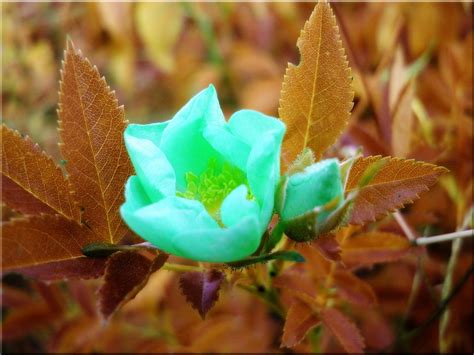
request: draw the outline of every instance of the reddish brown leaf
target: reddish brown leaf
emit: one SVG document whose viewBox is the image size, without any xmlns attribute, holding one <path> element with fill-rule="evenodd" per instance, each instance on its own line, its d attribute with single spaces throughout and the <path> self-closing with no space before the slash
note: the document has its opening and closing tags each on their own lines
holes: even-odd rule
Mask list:
<svg viewBox="0 0 474 355">
<path fill-rule="evenodd" d="M 207 313 L 214 305 L 218 298 L 218 293 L 221 284 L 225 276 L 222 272 L 214 269 L 204 272 L 187 272 L 182 274 L 179 281 L 180 287 L 187 300 L 199 313 L 204 320 Z"/>
<path fill-rule="evenodd" d="M 168 258 L 168 254 L 160 254 L 153 260 L 151 260 L 141 254 L 134 252 L 124 251 L 126 252 L 118 252 L 112 255 L 107 261 L 105 273 L 105 279 L 103 284 L 99 291 L 100 301 L 100 310 L 104 317 L 108 318 L 124 304 L 135 297 L 138 292 L 144 287 L 151 274 L 161 268 Z"/>
<path fill-rule="evenodd" d="M 73 298 L 80 306 L 84 314 L 90 317 L 95 317 L 97 314 L 97 309 L 94 294 L 91 289 L 87 287 L 88 285 L 82 280 L 71 280 L 69 283 L 69 287 L 71 294 Z"/>
<path fill-rule="evenodd" d="M 80 217 L 80 212 L 73 199 L 68 181 L 64 176 L 59 167 L 36 145 L 27 137 L 23 139 L 18 132 L 1 125 L 2 135 L 2 162 L 1 166 L 2 176 L 2 200 L 8 206 L 22 213 L 37 215 L 42 214 L 59 214 L 68 219 L 78 221 Z"/>
<path fill-rule="evenodd" d="M 97 235 L 101 240 L 113 243 L 118 241 L 123 237 L 127 230 L 119 215 L 119 207 L 123 202 L 123 193 L 126 180 L 133 172 L 123 141 L 123 135 L 126 125 L 123 108 L 118 106 L 115 96 L 99 73 L 81 53 L 76 51 L 72 43 L 68 42 L 62 73 L 59 108 L 61 144 L 61 151 L 64 158 L 67 162 L 66 167 L 75 190 L 79 205 L 84 209 L 82 219 Z"/>
<path fill-rule="evenodd" d="M 47 284 L 42 282 L 38 282 L 35 284 L 35 288 L 52 311 L 59 313 L 65 310 L 66 301 L 61 291 L 58 283 L 51 283 Z"/>
<path fill-rule="evenodd" d="M 377 299 L 375 294 L 371 286 L 362 280 L 351 273 L 347 271 L 343 270 L 337 270 L 333 276 L 335 285 L 338 291 L 337 295 L 349 302 L 363 307 L 369 307 L 373 306 L 377 303 Z"/>
<path fill-rule="evenodd" d="M 364 128 L 361 123 L 357 122 L 351 125 L 350 125 L 348 129 L 348 133 L 353 140 L 359 145 L 363 145 L 365 154 L 374 155 L 379 155 L 377 154 L 387 155 L 388 153 L 386 146 L 381 143 L 380 140 L 375 137 Z"/>
<path fill-rule="evenodd" d="M 330 261 L 338 261 L 341 259 L 340 254 L 341 250 L 339 244 L 333 234 L 328 234 L 330 235 L 325 235 L 315 240 L 312 244 L 321 254 L 325 258 Z"/>
<path fill-rule="evenodd" d="M 27 276 L 45 281 L 53 281 L 65 279 L 93 279 L 101 277 L 105 271 L 106 258 L 95 258 L 79 257 L 77 258 L 41 264 L 12 269 L 11 271 L 15 271 Z"/>
<path fill-rule="evenodd" d="M 361 331 L 364 337 L 367 347 L 377 350 L 382 350 L 387 348 L 393 343 L 394 339 L 394 332 L 388 320 L 383 317 L 374 311 L 363 312 Z"/>
<path fill-rule="evenodd" d="M 26 305 L 31 302 L 31 296 L 24 291 L 14 287 L 8 286 L 2 283 L 0 301 L 2 307 L 22 307 Z"/>
<path fill-rule="evenodd" d="M 390 211 L 403 207 L 405 204 L 410 203 L 419 198 L 419 193 L 426 191 L 436 182 L 439 176 L 447 171 L 445 168 L 426 163 L 403 159 L 377 156 L 373 156 L 359 159 L 353 165 L 349 175 L 346 191 L 349 192 L 356 188 L 361 178 L 368 167 L 372 164 L 385 159 L 385 164 L 370 182 L 369 184 L 361 189 L 356 199 L 351 219 L 351 223 L 356 224 L 362 224 L 368 221 L 372 221 L 384 215 Z"/>
<path fill-rule="evenodd" d="M 2 340 L 12 340 L 23 337 L 25 335 L 42 328 L 46 327 L 58 317 L 58 313 L 50 309 L 48 305 L 44 302 L 35 302 L 26 306 L 16 309 L 13 311 L 9 312 L 2 324 Z"/>
<path fill-rule="evenodd" d="M 295 301 L 289 309 L 286 317 L 281 344 L 281 347 L 286 347 L 290 348 L 295 346 L 302 341 L 309 331 L 322 321 L 315 315 L 310 307 L 305 303 L 296 299 Z"/>
<path fill-rule="evenodd" d="M 46 263 L 69 260 L 83 256 L 81 249 L 82 246 L 94 241 L 95 237 L 87 228 L 81 226 L 74 222 L 65 219 L 59 216 L 44 215 L 40 216 L 33 216 L 29 218 L 15 219 L 2 225 L 2 237 L 3 249 L 2 268 L 7 269 L 38 265 Z"/>
<path fill-rule="evenodd" d="M 364 348 L 364 341 L 359 330 L 354 323 L 338 310 L 333 308 L 325 308 L 320 313 L 323 324 L 330 329 L 341 344 L 348 353 L 362 353 Z"/>
<path fill-rule="evenodd" d="M 407 254 L 411 246 L 410 242 L 405 238 L 395 234 L 383 232 L 367 232 L 350 238 L 345 241 L 341 256 L 344 263 L 349 267 L 365 265 L 370 265 L 375 263 L 393 261 Z"/>
</svg>

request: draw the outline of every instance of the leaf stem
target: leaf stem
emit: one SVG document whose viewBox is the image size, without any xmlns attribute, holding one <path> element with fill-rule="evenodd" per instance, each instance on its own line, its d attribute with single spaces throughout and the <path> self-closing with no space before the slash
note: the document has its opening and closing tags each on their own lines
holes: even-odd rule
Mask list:
<svg viewBox="0 0 474 355">
<path fill-rule="evenodd" d="M 183 272 L 196 271 L 201 272 L 206 270 L 205 268 L 198 266 L 180 264 L 170 263 L 166 262 L 162 268 L 164 270 L 179 272 Z"/>
<path fill-rule="evenodd" d="M 412 242 L 416 245 L 426 245 L 440 242 L 451 241 L 457 239 L 469 237 L 473 237 L 474 235 L 474 229 L 469 229 L 471 230 L 460 231 L 441 235 L 429 237 L 422 237 L 415 240 Z"/>
</svg>

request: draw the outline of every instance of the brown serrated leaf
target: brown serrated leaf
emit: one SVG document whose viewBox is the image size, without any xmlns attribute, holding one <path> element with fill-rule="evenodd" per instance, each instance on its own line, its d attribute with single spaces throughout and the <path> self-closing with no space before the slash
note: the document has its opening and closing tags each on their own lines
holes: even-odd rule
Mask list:
<svg viewBox="0 0 474 355">
<path fill-rule="evenodd" d="M 344 264 L 349 267 L 369 265 L 376 263 L 394 261 L 407 254 L 411 247 L 410 242 L 404 237 L 391 233 L 374 231 L 360 234 L 350 238 L 345 241 L 341 256 Z"/>
<path fill-rule="evenodd" d="M 343 299 L 351 303 L 358 305 L 362 307 L 372 307 L 377 303 L 377 299 L 375 293 L 370 285 L 351 273 L 347 271 L 343 270 L 336 270 L 334 274 L 333 273 L 334 284 L 338 291 L 338 295 Z"/>
<path fill-rule="evenodd" d="M 44 263 L 35 265 L 11 269 L 11 271 L 17 272 L 29 277 L 42 280 L 43 281 L 52 281 L 68 279 L 93 279 L 101 277 L 104 273 L 106 260 L 105 258 L 90 258 L 82 256 L 71 259 Z"/>
<path fill-rule="evenodd" d="M 2 200 L 7 206 L 25 214 L 37 215 L 42 214 L 58 214 L 70 220 L 80 221 L 80 211 L 72 196 L 69 183 L 58 166 L 28 137 L 22 138 L 19 132 L 10 129 L 3 125 L 1 126 L 2 134 L 2 162 L 1 166 L 2 176 Z"/>
<path fill-rule="evenodd" d="M 364 341 L 359 330 L 354 323 L 338 310 L 333 308 L 325 308 L 320 312 L 321 319 L 324 325 L 329 328 L 344 348 L 349 353 L 363 353 L 364 345 Z"/>
<path fill-rule="evenodd" d="M 115 96 L 97 70 L 80 52 L 76 51 L 72 43 L 68 42 L 62 71 L 59 109 L 61 144 L 61 151 L 64 158 L 67 162 L 66 167 L 75 190 L 79 205 L 84 209 L 82 219 L 97 235 L 99 239 L 113 243 L 118 241 L 123 237 L 127 230 L 119 215 L 119 208 L 123 201 L 123 193 L 126 180 L 133 172 L 123 141 L 123 135 L 126 125 L 123 108 L 118 106 Z"/>
<path fill-rule="evenodd" d="M 283 145 L 282 156 L 284 167 L 288 166 L 305 147 L 311 148 L 319 160 L 327 148 L 335 142 L 348 122 L 354 94 L 351 88 L 351 72 L 346 59 L 335 17 L 328 3 L 324 2 L 319 2 L 305 26 L 298 40 L 297 45 L 301 54 L 301 60 L 298 66 L 289 63 L 284 79 L 281 93 L 279 113 L 280 117 L 287 125 L 287 131 Z"/>
<path fill-rule="evenodd" d="M 350 172 L 347 184 L 346 193 L 349 193 L 357 187 L 359 181 L 368 167 L 373 163 L 385 160 L 385 164 L 370 182 L 360 190 L 355 202 L 350 223 L 355 224 L 362 224 L 369 221 L 372 221 L 419 198 L 419 193 L 426 191 L 436 182 L 439 176 L 447 171 L 447 169 L 431 164 L 398 158 L 375 156 L 360 158 L 355 162 Z"/>
<path fill-rule="evenodd" d="M 105 318 L 109 317 L 128 301 L 134 298 L 137 294 L 145 285 L 151 274 L 160 269 L 164 264 L 168 258 L 168 254 L 160 254 L 153 260 L 151 260 L 141 254 L 136 252 L 125 251 L 113 254 L 108 260 L 106 265 L 104 282 L 99 291 L 100 301 L 100 309 L 102 314 Z"/>
<path fill-rule="evenodd" d="M 309 331 L 321 322 L 320 318 L 314 314 L 311 308 L 305 303 L 295 298 L 295 300 L 289 309 L 286 317 L 281 344 L 281 347 L 285 347 L 290 348 L 295 346 L 301 342 Z"/>
<path fill-rule="evenodd" d="M 41 216 L 32 216 L 28 218 L 13 219 L 9 222 L 2 224 L 2 243 L 3 249 L 2 268 L 9 269 L 40 265 L 46 263 L 62 261 L 83 257 L 81 247 L 94 241 L 95 237 L 93 233 L 88 229 L 79 225 L 75 222 L 67 220 L 59 216 L 43 215 Z"/>
<path fill-rule="evenodd" d="M 180 287 L 187 300 L 199 313 L 204 320 L 207 313 L 214 305 L 218 298 L 218 293 L 221 284 L 225 276 L 222 272 L 214 269 L 204 272 L 187 272 L 182 274 L 179 281 Z"/>
</svg>

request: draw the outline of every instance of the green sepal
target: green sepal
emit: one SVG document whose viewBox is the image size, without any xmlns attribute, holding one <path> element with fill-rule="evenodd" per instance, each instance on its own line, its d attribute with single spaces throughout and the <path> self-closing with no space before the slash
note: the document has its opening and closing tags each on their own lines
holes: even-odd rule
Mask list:
<svg viewBox="0 0 474 355">
<path fill-rule="evenodd" d="M 274 210 L 278 213 L 282 211 L 285 203 L 287 186 L 289 181 L 289 176 L 285 174 L 285 175 L 281 176 L 279 182 L 275 191 L 275 201 Z"/>
<path fill-rule="evenodd" d="M 269 253 L 280 241 L 283 235 L 284 231 L 285 228 L 283 223 L 282 222 L 278 222 L 273 229 L 263 249 L 265 253 Z"/>
<path fill-rule="evenodd" d="M 318 215 L 324 211 L 331 210 L 333 205 L 338 203 L 336 201 L 332 201 L 324 206 L 315 208 L 308 212 L 294 218 L 286 222 L 284 228 L 285 234 L 291 239 L 297 242 L 308 242 L 316 239 L 323 235 L 327 234 L 347 225 L 348 224 L 354 203 L 354 201 L 358 191 L 354 191 L 349 197 L 322 222 L 318 223 Z"/>
<path fill-rule="evenodd" d="M 315 159 L 313 151 L 309 148 L 305 147 L 298 155 L 295 160 L 290 164 L 292 165 L 289 166 L 287 174 L 292 175 L 299 172 L 304 172 L 305 168 L 315 163 Z"/>
<path fill-rule="evenodd" d="M 85 256 L 90 257 L 96 258 L 107 257 L 118 251 L 131 250 L 139 250 L 140 248 L 135 246 L 121 245 L 117 245 L 108 243 L 100 242 L 94 242 L 87 245 L 82 248 L 82 252 Z"/>
<path fill-rule="evenodd" d="M 362 149 L 358 148 L 354 155 L 340 163 L 341 182 L 342 182 L 344 192 L 346 190 L 348 179 L 352 168 L 355 162 L 361 157 L 362 157 Z"/>
</svg>

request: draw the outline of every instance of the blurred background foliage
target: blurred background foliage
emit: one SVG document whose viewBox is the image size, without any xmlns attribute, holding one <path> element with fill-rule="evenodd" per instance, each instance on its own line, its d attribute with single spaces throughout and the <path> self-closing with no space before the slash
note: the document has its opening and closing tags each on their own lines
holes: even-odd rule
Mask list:
<svg viewBox="0 0 474 355">
<path fill-rule="evenodd" d="M 313 3 L 46 3 L 2 3 L 2 120 L 9 126 L 29 135 L 54 157 L 58 159 L 57 107 L 61 61 L 67 38 L 71 38 L 107 80 L 125 109 L 127 119 L 132 122 L 149 122 L 168 119 L 194 94 L 212 82 L 216 87 L 226 116 L 239 108 L 252 108 L 277 117 L 282 79 L 288 62 L 298 63 L 296 43 L 299 33 L 314 7 Z M 343 144 L 363 145 L 366 154 L 393 154 L 393 150 L 383 138 L 379 123 L 384 93 L 394 102 L 407 81 L 413 82 L 414 94 L 408 106 L 411 122 L 402 155 L 448 167 L 452 173 L 416 203 L 404 211 L 408 222 L 422 234 L 454 230 L 461 225 L 472 202 L 472 3 L 381 3 L 333 3 L 340 25 L 346 29 L 343 40 L 354 75 L 355 104 L 349 129 L 332 154 L 339 155 Z M 7 280 L 8 302 L 24 309 L 3 329 L 8 350 L 93 351 L 278 351 L 282 322 L 268 314 L 265 306 L 239 289 L 221 292 L 221 299 L 204 323 L 179 294 L 175 275 L 165 272 L 156 274 L 143 291 L 105 327 L 98 321 L 93 299 L 93 284 L 75 282 L 67 291 L 57 285 L 42 286 L 38 289 L 13 276 Z M 380 312 L 358 314 L 368 350 L 376 351 L 387 348 L 394 340 L 394 325 L 404 312 L 410 292 L 415 265 L 412 260 L 384 266 L 366 277 L 379 297 Z M 452 325 L 455 348 L 472 352 L 472 285 L 471 281 L 453 305 L 458 308 Z M 429 249 L 432 257 L 425 266 L 425 271 L 434 286 L 441 283 L 449 254 L 449 244 L 438 244 Z M 412 325 L 420 324 L 432 307 L 424 301 L 415 305 L 409 319 Z M 456 273 L 460 275 L 472 262 L 472 242 L 468 242 Z M 417 342 L 413 350 L 437 351 L 435 340 Z M 316 348 L 309 337 L 294 350 L 307 351 Z M 339 350 L 338 345 L 326 339 L 325 350 Z M 264 272 L 258 267 L 250 273 L 259 281 Z M 47 302 L 56 304 L 55 312 L 45 311 Z M 430 299 L 429 290 L 423 289 L 420 299 Z M 397 229 L 385 220 L 385 227 Z M 436 338 L 435 329 L 430 334 Z"/>
</svg>

